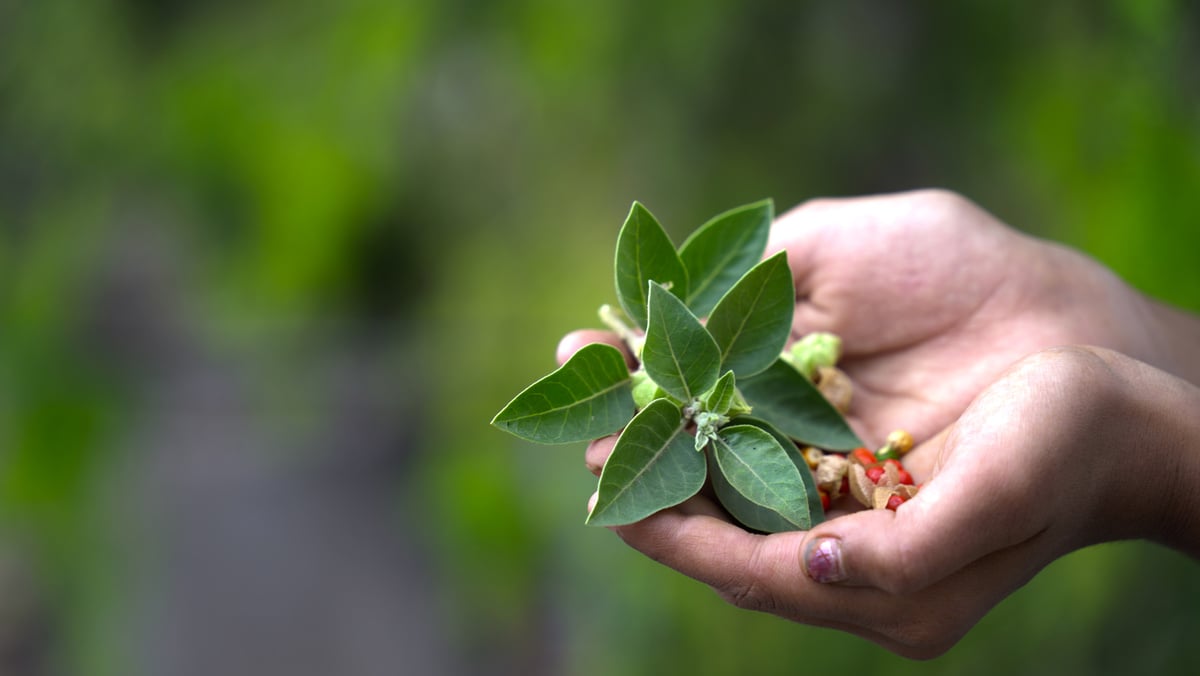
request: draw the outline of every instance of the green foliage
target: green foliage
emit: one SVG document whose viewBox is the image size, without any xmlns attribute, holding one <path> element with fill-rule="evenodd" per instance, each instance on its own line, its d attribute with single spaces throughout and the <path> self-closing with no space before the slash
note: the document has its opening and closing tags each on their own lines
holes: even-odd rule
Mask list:
<svg viewBox="0 0 1200 676">
<path fill-rule="evenodd" d="M 636 415 L 620 437 L 603 469 L 600 479 L 598 500 L 588 517 L 588 524 L 601 526 L 625 524 L 640 520 L 659 510 L 679 503 L 696 494 L 703 485 L 706 473 L 704 456 L 694 450 L 691 435 L 685 431 L 686 421 L 677 405 L 664 399 L 657 399 Z"/>
<path fill-rule="evenodd" d="M 766 374 L 750 381 L 768 419 L 797 415 L 803 422 L 786 421 L 793 437 L 861 445 L 846 423 L 805 378 L 780 358 L 791 329 L 794 301 L 792 276 L 784 252 L 759 262 L 765 249 L 764 220 L 771 215 L 770 200 L 729 211 L 705 224 L 690 240 L 690 267 L 685 276 L 680 258 L 661 226 L 640 204 L 635 203 L 618 237 L 615 274 L 617 292 L 629 317 L 645 317 L 644 339 L 605 308 L 600 312 L 642 362 L 634 375 L 625 374 L 621 354 L 611 346 L 595 344 L 584 347 L 561 368 L 518 395 L 493 419 L 493 425 L 527 439 L 552 444 L 623 430 L 601 473 L 596 501 L 587 523 L 611 526 L 631 523 L 697 494 L 712 466 L 715 492 L 733 517 L 752 529 L 766 531 L 806 529 L 823 517 L 812 478 L 799 456 L 794 442 L 764 423 L 728 425 L 730 418 L 753 410 L 738 389 L 738 375 Z M 707 308 L 711 296 L 719 296 L 705 325 L 682 298 Z M 688 277 L 702 281 L 699 294 L 674 293 Z M 770 370 L 774 366 L 791 371 L 791 380 Z M 792 410 L 807 401 L 816 411 Z M 803 389 L 797 394 L 784 389 L 793 382 Z M 592 364 L 603 355 L 603 370 Z M 589 377 L 593 370 L 603 371 L 603 377 Z M 630 421 L 633 406 L 643 407 Z M 645 296 L 635 291 L 645 285 Z"/>
<path fill-rule="evenodd" d="M 649 290 L 648 284 L 652 280 L 670 288 L 671 292 L 682 299 L 688 296 L 688 279 L 687 272 L 668 235 L 651 213 L 640 204 L 635 202 L 618 236 L 615 266 L 615 283 L 620 304 L 629 317 L 640 327 L 647 327 L 647 305 Z"/>
<path fill-rule="evenodd" d="M 679 255 L 689 275 L 690 287 L 687 301 L 690 308 L 697 314 L 702 316 L 710 312 L 725 290 L 730 288 L 742 274 L 758 263 L 766 244 L 774 216 L 773 201 L 766 200 L 724 212 L 704 224 L 681 245 Z"/>
<path fill-rule="evenodd" d="M 764 370 L 778 358 L 790 334 L 795 300 L 793 283 L 785 252 L 780 252 L 752 269 L 725 294 L 713 309 L 706 326 L 720 349 L 721 368 L 734 371 L 743 377 L 751 376 Z"/>
<path fill-rule="evenodd" d="M 655 282 L 651 282 L 647 332 L 642 354 L 643 365 L 647 373 L 662 389 L 682 402 L 690 402 L 715 384 L 720 374 L 720 352 L 713 338 L 701 323 L 681 302 Z"/>
<path fill-rule="evenodd" d="M 846 451 L 864 445 L 846 423 L 843 417 L 821 394 L 815 385 L 782 359 L 778 359 L 763 372 L 740 382 L 739 388 L 756 415 L 770 422 L 786 434 L 802 442 L 825 449 Z"/>
<path fill-rule="evenodd" d="M 801 470 L 792 461 L 786 448 L 769 433 L 757 427 L 749 425 L 731 425 L 722 429 L 719 436 L 713 443 L 713 456 L 726 483 L 747 500 L 784 520 L 788 526 L 785 530 L 806 529 L 811 527 L 813 520 L 809 511 L 808 488 L 801 476 Z"/>
<path fill-rule="evenodd" d="M 608 345 L 593 344 L 584 347 L 558 369 L 530 386 L 494 417 L 492 424 L 519 437 L 544 443 L 567 443 L 587 440 L 610 434 L 622 428 L 634 411 L 631 378 L 620 351 Z"/>
</svg>

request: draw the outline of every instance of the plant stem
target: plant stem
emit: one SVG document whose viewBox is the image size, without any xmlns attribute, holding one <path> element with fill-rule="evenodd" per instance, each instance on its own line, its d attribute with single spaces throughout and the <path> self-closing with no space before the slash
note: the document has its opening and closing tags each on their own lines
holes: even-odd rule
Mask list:
<svg viewBox="0 0 1200 676">
<path fill-rule="evenodd" d="M 598 313 L 601 321 L 621 339 L 627 346 L 636 359 L 641 360 L 641 353 L 645 340 L 644 336 L 629 326 L 626 322 L 621 312 L 609 304 L 604 304 L 599 309 Z"/>
</svg>

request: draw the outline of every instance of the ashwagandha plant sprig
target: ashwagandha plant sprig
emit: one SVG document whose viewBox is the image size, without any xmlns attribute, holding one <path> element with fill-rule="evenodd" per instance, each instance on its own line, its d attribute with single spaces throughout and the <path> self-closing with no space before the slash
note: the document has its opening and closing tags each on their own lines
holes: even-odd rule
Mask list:
<svg viewBox="0 0 1200 676">
<path fill-rule="evenodd" d="M 621 432 L 599 478 L 598 497 L 586 520 L 589 525 L 611 526 L 629 524 L 695 496 L 708 480 L 723 507 L 746 528 L 766 532 L 812 528 L 825 515 L 813 476 L 797 444 L 845 452 L 863 445 L 840 413 L 797 366 L 798 355 L 784 349 L 790 335 L 795 300 L 792 274 L 783 251 L 763 259 L 774 210 L 769 199 L 724 212 L 702 225 L 677 249 L 657 219 L 636 201 L 618 235 L 614 270 L 618 307 L 602 306 L 600 319 L 623 340 L 639 366 L 631 373 L 621 350 L 600 342 L 583 347 L 557 370 L 527 387 L 496 415 L 491 424 L 523 439 L 549 444 L 580 442 Z M 809 369 L 807 356 L 798 361 Z"/>
</svg>

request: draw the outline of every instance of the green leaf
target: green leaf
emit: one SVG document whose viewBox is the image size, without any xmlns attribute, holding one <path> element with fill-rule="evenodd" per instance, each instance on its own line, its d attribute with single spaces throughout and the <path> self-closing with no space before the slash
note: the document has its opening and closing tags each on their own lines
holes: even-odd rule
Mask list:
<svg viewBox="0 0 1200 676">
<path fill-rule="evenodd" d="M 642 354 L 643 365 L 649 375 L 666 392 L 687 404 L 713 386 L 718 379 L 720 363 L 720 352 L 712 337 L 700 322 L 681 301 L 658 284 L 650 283 L 648 324 Z"/>
<path fill-rule="evenodd" d="M 635 412 L 630 374 L 623 355 L 616 347 L 595 342 L 582 348 L 557 370 L 534 383 L 519 394 L 495 416 L 491 424 L 521 438 L 545 444 L 569 443 L 589 440 L 614 433 L 624 427 Z"/>
<path fill-rule="evenodd" d="M 795 442 L 772 425 L 763 419 L 748 415 L 742 415 L 733 419 L 730 424 L 747 424 L 763 430 L 772 435 L 788 453 L 789 458 L 797 468 L 804 483 L 808 501 L 808 508 L 811 519 L 810 528 L 824 521 L 824 511 L 813 474 Z"/>
<path fill-rule="evenodd" d="M 707 328 L 721 350 L 722 368 L 734 371 L 742 379 L 764 370 L 778 358 L 790 334 L 795 303 L 794 284 L 784 251 L 751 268 L 721 299 L 708 317 Z"/>
<path fill-rule="evenodd" d="M 764 371 L 752 377 L 738 380 L 739 389 L 753 409 L 755 416 L 764 419 L 792 438 L 823 449 L 848 451 L 864 445 L 837 410 L 822 396 L 816 386 L 783 360 L 777 360 Z"/>
<path fill-rule="evenodd" d="M 688 307 L 699 316 L 706 316 L 730 287 L 761 259 L 767 244 L 770 227 L 774 217 L 773 202 L 768 199 L 727 211 L 711 219 L 694 232 L 680 248 L 679 255 L 688 273 L 690 284 Z"/>
<path fill-rule="evenodd" d="M 619 301 L 626 314 L 643 329 L 647 326 L 647 303 L 648 283 L 653 281 L 670 288 L 671 292 L 680 298 L 687 298 L 688 280 L 687 272 L 671 240 L 660 224 L 648 210 L 635 201 L 618 237 L 615 261 L 615 285 Z"/>
<path fill-rule="evenodd" d="M 723 415 L 729 412 L 733 404 L 737 391 L 735 385 L 735 374 L 731 371 L 726 371 L 712 388 L 702 398 L 703 410 Z"/>
<path fill-rule="evenodd" d="M 763 523 L 746 524 L 761 531 L 760 525 L 775 528 L 786 524 L 788 531 L 811 528 L 812 518 L 809 508 L 808 491 L 800 471 L 794 463 L 783 445 L 767 431 L 755 426 L 742 424 L 724 427 L 712 445 L 712 451 L 721 474 L 729 486 L 749 502 L 775 515 L 777 520 L 758 511 L 744 515 L 753 519 L 762 518 Z"/>
<path fill-rule="evenodd" d="M 587 519 L 589 525 L 616 526 L 636 522 L 660 510 L 680 503 L 696 494 L 703 485 L 707 474 L 704 454 L 695 451 L 693 437 L 685 430 L 686 422 L 679 407 L 664 398 L 654 401 L 634 417 L 618 440 L 601 473 L 597 501 Z"/>
</svg>

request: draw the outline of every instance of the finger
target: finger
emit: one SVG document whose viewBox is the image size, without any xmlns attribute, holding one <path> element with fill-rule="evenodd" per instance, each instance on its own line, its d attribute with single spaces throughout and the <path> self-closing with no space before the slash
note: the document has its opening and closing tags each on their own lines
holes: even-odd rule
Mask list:
<svg viewBox="0 0 1200 676">
<path fill-rule="evenodd" d="M 1035 509 L 1021 509 L 1020 488 L 988 477 L 1001 477 L 989 456 L 958 448 L 952 465 L 942 468 L 915 496 L 896 510 L 868 510 L 827 522 L 813 529 L 806 538 L 803 555 L 805 573 L 817 582 L 874 587 L 897 595 L 918 591 L 1001 549 L 1009 548 L 1037 535 L 1041 530 Z M 937 438 L 933 443 L 954 444 L 953 434 Z"/>
<path fill-rule="evenodd" d="M 592 474 L 599 476 L 620 435 L 611 435 L 590 442 L 585 451 L 585 464 Z"/>
<path fill-rule="evenodd" d="M 767 248 L 767 255 L 772 255 L 779 251 L 786 251 L 789 267 L 792 273 L 797 298 L 792 330 L 793 335 L 797 337 L 816 331 L 828 331 L 841 334 L 845 329 L 838 323 L 842 320 L 837 309 L 837 297 L 818 283 L 823 266 L 827 265 L 831 255 L 837 260 L 838 232 L 844 229 L 848 207 L 856 203 L 857 199 L 819 199 L 806 202 L 780 216 L 773 224 Z"/>
<path fill-rule="evenodd" d="M 583 329 L 574 331 L 564 336 L 560 341 L 556 350 L 556 357 L 559 364 L 563 364 L 581 348 L 591 343 L 602 343 L 614 346 L 621 350 L 630 369 L 636 368 L 637 364 L 624 342 L 612 332 L 593 329 Z"/>
<path fill-rule="evenodd" d="M 714 514 L 698 508 L 697 500 L 693 499 L 676 508 L 661 511 L 633 524 L 612 529 L 630 546 L 651 558 L 692 578 L 711 586 L 727 598 L 734 596 L 753 565 L 764 536 L 751 534 Z"/>
<path fill-rule="evenodd" d="M 811 274 L 818 266 L 818 256 L 823 249 L 821 242 L 825 237 L 830 225 L 830 211 L 845 200 L 822 199 L 808 201 L 788 211 L 777 218 L 771 229 L 766 252 L 767 257 L 781 251 L 786 251 L 788 262 L 800 298 L 808 297 L 810 290 L 808 283 Z"/>
</svg>

